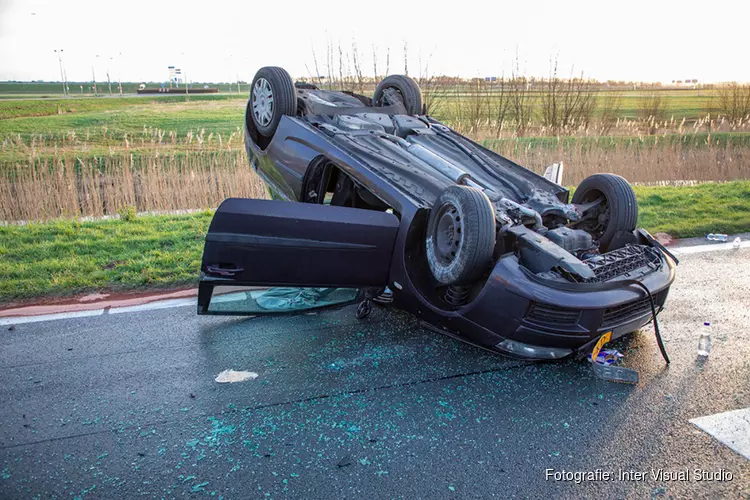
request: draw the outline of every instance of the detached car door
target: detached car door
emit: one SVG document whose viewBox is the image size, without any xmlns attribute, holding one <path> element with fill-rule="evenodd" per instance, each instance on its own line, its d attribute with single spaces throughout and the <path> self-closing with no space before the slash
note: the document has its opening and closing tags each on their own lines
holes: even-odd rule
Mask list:
<svg viewBox="0 0 750 500">
<path fill-rule="evenodd" d="M 248 315 L 293 313 L 354 302 L 359 299 L 361 289 L 387 286 L 392 255 L 399 224 L 398 218 L 391 213 L 344 207 L 293 202 L 231 198 L 224 201 L 216 211 L 207 233 L 201 267 L 197 314 Z"/>
</svg>

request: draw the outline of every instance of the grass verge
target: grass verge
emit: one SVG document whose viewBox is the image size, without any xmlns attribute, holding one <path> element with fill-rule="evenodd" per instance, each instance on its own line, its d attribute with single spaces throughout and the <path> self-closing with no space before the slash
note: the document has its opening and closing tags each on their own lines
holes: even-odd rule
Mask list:
<svg viewBox="0 0 750 500">
<path fill-rule="evenodd" d="M 141 216 L 129 221 L 113 219 L 84 222 L 69 220 L 22 226 L 13 225 L 0 227 L 0 304 L 41 296 L 61 296 L 101 289 L 153 288 L 193 283 L 197 280 L 204 238 L 213 213 L 207 211 L 189 215 Z M 737 181 L 729 183 L 674 187 L 635 187 L 640 209 L 639 225 L 652 232 L 665 232 L 678 237 L 701 236 L 709 232 L 736 233 L 750 231 L 750 181 Z"/>
<path fill-rule="evenodd" d="M 711 183 L 692 186 L 669 187 L 659 186 L 635 186 L 635 190 L 639 205 L 639 225 L 651 232 L 665 232 L 676 237 L 683 237 L 703 236 L 709 233 L 723 233 L 730 234 L 750 231 L 750 181 L 735 181 L 726 183 Z"/>
<path fill-rule="evenodd" d="M 0 303 L 42 296 L 62 296 L 98 289 L 128 289 L 145 287 L 158 288 L 189 283 L 196 281 L 205 235 L 212 215 L 209 211 L 187 215 L 141 216 L 129 221 L 113 219 L 82 222 L 67 220 L 21 226 L 15 225 L 0 227 Z"/>
</svg>

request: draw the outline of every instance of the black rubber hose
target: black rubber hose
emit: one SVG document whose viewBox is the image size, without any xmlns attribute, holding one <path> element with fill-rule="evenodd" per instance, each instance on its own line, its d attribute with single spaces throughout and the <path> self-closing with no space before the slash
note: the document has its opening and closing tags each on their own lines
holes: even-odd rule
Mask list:
<svg viewBox="0 0 750 500">
<path fill-rule="evenodd" d="M 643 289 L 647 293 L 650 303 L 650 304 L 654 326 L 654 330 L 658 346 L 663 357 L 665 361 L 669 366 L 670 360 L 667 353 L 660 333 L 654 300 L 652 295 L 648 288 L 640 282 L 635 280 L 627 280 L 628 283 L 636 285 Z"/>
</svg>

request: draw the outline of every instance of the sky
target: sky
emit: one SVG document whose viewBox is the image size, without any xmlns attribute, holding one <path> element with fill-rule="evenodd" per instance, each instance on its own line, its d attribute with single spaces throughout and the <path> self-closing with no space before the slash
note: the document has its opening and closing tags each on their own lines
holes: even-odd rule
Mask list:
<svg viewBox="0 0 750 500">
<path fill-rule="evenodd" d="M 283 66 L 297 79 L 313 75 L 317 58 L 319 73 L 326 74 L 326 48 L 342 49 L 350 58 L 356 43 L 365 75 L 373 74 L 373 52 L 381 74 L 390 52 L 390 73 L 403 73 L 405 45 L 409 74 L 449 75 L 467 77 L 509 75 L 516 56 L 525 75 L 548 76 L 551 58 L 558 58 L 560 75 L 580 74 L 601 80 L 670 81 L 696 78 L 703 82 L 750 81 L 748 18 L 750 13 L 749 1 L 633 0 L 622 2 L 595 0 L 547 1 L 395 1 L 276 1 L 268 2 L 223 0 L 212 2 L 137 0 L 98 2 L 29 0 L 0 0 L 0 80 L 60 80 L 60 67 L 55 49 L 61 49 L 68 81 L 75 81 L 106 80 L 107 70 L 114 81 L 165 81 L 170 64 L 182 69 L 189 81 L 250 81 L 258 68 L 268 65 Z"/>
</svg>

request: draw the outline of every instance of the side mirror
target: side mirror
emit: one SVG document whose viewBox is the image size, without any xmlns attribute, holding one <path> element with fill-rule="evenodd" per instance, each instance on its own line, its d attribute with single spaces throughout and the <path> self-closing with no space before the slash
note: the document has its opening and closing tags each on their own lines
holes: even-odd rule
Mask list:
<svg viewBox="0 0 750 500">
<path fill-rule="evenodd" d="M 562 179 L 564 167 L 562 161 L 553 163 L 553 164 L 547 167 L 543 176 L 546 179 L 559 185 L 562 185 Z"/>
</svg>

